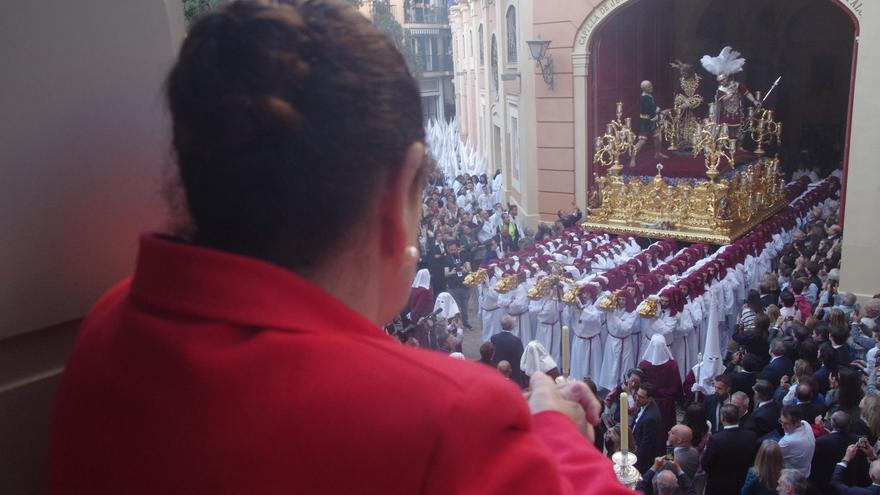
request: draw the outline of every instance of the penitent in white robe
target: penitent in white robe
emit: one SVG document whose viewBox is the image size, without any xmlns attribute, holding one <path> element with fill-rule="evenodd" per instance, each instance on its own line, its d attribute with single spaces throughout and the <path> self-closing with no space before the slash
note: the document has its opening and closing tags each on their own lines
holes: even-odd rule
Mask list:
<svg viewBox="0 0 880 495">
<path fill-rule="evenodd" d="M 483 287 L 481 291 L 480 306 L 482 314 L 482 330 L 481 334 L 483 342 L 489 341 L 493 335 L 500 332 L 500 320 L 503 314 L 499 301 L 499 295 L 494 288 L 497 278 L 491 277 Z"/>
<path fill-rule="evenodd" d="M 571 349 L 571 369 L 570 376 L 576 379 L 591 378 L 594 382 L 598 381 L 602 367 L 603 352 L 601 335 L 604 327 L 605 313 L 597 308 L 593 302 L 582 308 L 572 307 L 572 319 L 571 328 L 574 339 Z"/>
<path fill-rule="evenodd" d="M 513 334 L 520 338 L 524 346 L 532 339 L 531 325 L 529 319 L 529 301 L 525 284 L 520 284 L 517 288 L 508 293 L 510 301 L 507 307 L 507 313 L 514 319 Z"/>
<path fill-rule="evenodd" d="M 552 294 L 540 299 L 541 305 L 538 314 L 538 322 L 535 336 L 535 340 L 541 343 L 557 363 L 562 363 L 561 356 L 561 319 L 562 303 L 556 300 Z"/>
<path fill-rule="evenodd" d="M 623 309 L 617 309 L 606 314 L 607 339 L 604 346 L 602 363 L 602 367 L 597 384 L 600 388 L 611 390 L 622 382 L 627 371 L 635 366 L 634 348 L 631 337 L 638 318 L 637 312 L 627 312 Z"/>
<path fill-rule="evenodd" d="M 688 302 L 684 307 L 682 312 L 678 314 L 678 325 L 673 334 L 673 342 L 670 350 L 679 368 L 682 380 L 683 380 L 693 365 L 695 365 L 699 347 L 698 338 L 698 327 L 702 318 L 702 312 L 699 304 L 692 302 Z"/>
</svg>

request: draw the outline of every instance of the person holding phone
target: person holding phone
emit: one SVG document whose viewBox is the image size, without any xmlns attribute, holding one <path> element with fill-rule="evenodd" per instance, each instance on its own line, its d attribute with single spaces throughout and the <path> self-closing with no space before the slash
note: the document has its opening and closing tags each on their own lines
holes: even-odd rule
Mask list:
<svg viewBox="0 0 880 495">
<path fill-rule="evenodd" d="M 696 494 L 692 480 L 682 469 L 676 461 L 671 461 L 665 456 L 661 456 L 654 459 L 654 463 L 643 475 L 642 480 L 639 481 L 636 487 L 636 492 L 642 493 L 646 495 L 673 495 L 677 494 L 692 495 Z"/>
</svg>

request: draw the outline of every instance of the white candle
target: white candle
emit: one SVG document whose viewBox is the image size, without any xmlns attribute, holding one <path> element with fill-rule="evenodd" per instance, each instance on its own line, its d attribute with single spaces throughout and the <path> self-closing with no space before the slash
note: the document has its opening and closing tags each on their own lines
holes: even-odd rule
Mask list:
<svg viewBox="0 0 880 495">
<path fill-rule="evenodd" d="M 606 127 L 606 134 L 612 135 L 613 134 L 612 130 L 612 126 L 609 122 Z"/>
<path fill-rule="evenodd" d="M 562 372 L 563 376 L 568 377 L 570 369 L 570 347 L 569 334 L 570 330 L 569 327 L 564 325 L 562 328 Z"/>
<path fill-rule="evenodd" d="M 625 391 L 620 394 L 620 414 L 621 436 L 621 451 L 625 454 L 628 450 L 628 435 L 629 431 L 628 416 L 628 395 Z"/>
<path fill-rule="evenodd" d="M 618 115 L 622 114 L 622 102 L 617 102 L 616 107 L 616 112 Z"/>
</svg>

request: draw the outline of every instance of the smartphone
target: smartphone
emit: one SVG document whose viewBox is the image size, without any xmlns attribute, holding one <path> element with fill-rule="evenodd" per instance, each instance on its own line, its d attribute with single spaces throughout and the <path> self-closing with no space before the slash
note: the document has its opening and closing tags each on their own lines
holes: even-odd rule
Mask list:
<svg viewBox="0 0 880 495">
<path fill-rule="evenodd" d="M 665 459 L 668 461 L 674 461 L 674 446 L 670 445 L 667 445 L 666 450 Z"/>
<path fill-rule="evenodd" d="M 869 444 L 868 440 L 866 436 L 862 436 L 861 438 L 860 436 L 858 443 L 858 447 L 861 449 L 867 449 L 869 448 Z"/>
</svg>

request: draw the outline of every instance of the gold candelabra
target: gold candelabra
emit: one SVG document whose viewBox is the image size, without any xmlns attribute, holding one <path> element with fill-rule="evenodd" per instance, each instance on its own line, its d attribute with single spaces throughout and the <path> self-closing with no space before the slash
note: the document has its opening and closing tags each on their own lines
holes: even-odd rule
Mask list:
<svg viewBox="0 0 880 495">
<path fill-rule="evenodd" d="M 757 144 L 755 154 L 762 155 L 766 152 L 763 148 L 764 143 L 770 144 L 774 142 L 778 147 L 781 143 L 781 138 L 782 124 L 773 120 L 773 111 L 762 108 L 756 110 L 753 106 L 749 111 L 749 119 L 746 131 Z"/>
<path fill-rule="evenodd" d="M 617 176 L 623 168 L 620 161 L 620 156 L 625 153 L 632 156 L 637 138 L 636 133 L 631 129 L 631 118 L 622 119 L 622 102 L 617 102 L 616 111 L 616 118 L 607 124 L 605 134 L 596 138 L 596 151 L 594 155 L 594 163 L 609 168 L 609 175 Z"/>
<path fill-rule="evenodd" d="M 720 173 L 718 169 L 722 159 L 726 160 L 729 164 L 733 163 L 736 147 L 736 140 L 730 136 L 727 124 L 719 124 L 707 117 L 697 128 L 695 134 L 695 144 L 692 152 L 695 157 L 701 153 L 705 156 L 706 174 L 713 183 Z"/>
</svg>

